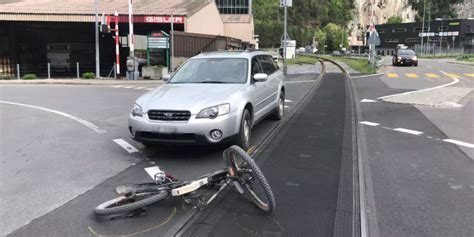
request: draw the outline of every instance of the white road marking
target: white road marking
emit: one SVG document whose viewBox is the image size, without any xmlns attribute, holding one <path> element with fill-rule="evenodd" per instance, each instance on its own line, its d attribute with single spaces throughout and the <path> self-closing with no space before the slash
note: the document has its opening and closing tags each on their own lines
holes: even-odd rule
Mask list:
<svg viewBox="0 0 474 237">
<path fill-rule="evenodd" d="M 359 123 L 362 124 L 370 126 L 377 126 L 381 124 L 367 121 L 363 121 Z"/>
<path fill-rule="evenodd" d="M 121 85 L 115 85 L 117 86 L 113 86 L 113 88 L 119 88 L 123 86 Z"/>
<path fill-rule="evenodd" d="M 424 133 L 419 131 L 413 130 L 402 128 L 397 128 L 392 130 L 396 131 L 406 133 L 414 135 L 420 135 Z"/>
<path fill-rule="evenodd" d="M 135 87 L 137 88 L 133 88 L 136 89 L 146 89 L 143 87 Z"/>
<path fill-rule="evenodd" d="M 286 99 L 285 98 L 285 102 L 288 103 L 292 103 L 294 101 Z"/>
<path fill-rule="evenodd" d="M 92 123 L 83 119 L 74 116 L 70 114 L 55 110 L 38 106 L 31 105 L 13 102 L 5 101 L 0 101 L 0 103 L 14 105 L 26 107 L 41 110 L 48 112 L 57 114 L 73 120 L 91 129 L 100 134 L 105 133 L 106 131 L 99 128 L 99 127 Z"/>
<path fill-rule="evenodd" d="M 125 87 L 122 88 L 129 89 L 134 88 L 134 86 L 127 86 Z"/>
<path fill-rule="evenodd" d="M 138 152 L 138 150 L 130 144 L 124 140 L 122 139 L 114 139 L 113 141 L 119 145 L 127 151 L 127 152 L 132 153 Z"/>
<path fill-rule="evenodd" d="M 285 105 L 284 108 L 290 108 L 290 106 Z"/>
<path fill-rule="evenodd" d="M 363 99 L 359 102 L 366 103 L 371 103 L 376 102 L 378 101 L 367 99 Z"/>
<path fill-rule="evenodd" d="M 376 74 L 366 75 L 360 76 L 356 76 L 350 78 L 360 78 L 371 77 L 385 75 L 385 73 L 380 73 Z"/>
<path fill-rule="evenodd" d="M 452 139 L 445 139 L 442 141 L 446 142 L 451 143 L 462 146 L 470 148 L 474 148 L 474 144 L 464 142 Z"/>
<path fill-rule="evenodd" d="M 153 88 L 148 88 L 145 90 L 152 91 L 155 89 Z"/>
<path fill-rule="evenodd" d="M 428 137 L 426 138 L 433 139 L 433 137 L 431 136 L 426 136 Z"/>
<path fill-rule="evenodd" d="M 396 96 L 412 94 L 422 92 L 438 89 L 449 86 L 453 85 L 459 82 L 459 79 L 455 78 L 453 78 L 453 82 L 452 82 L 442 85 L 430 88 L 414 91 L 407 92 L 394 94 L 380 97 L 376 99 L 384 99 Z M 446 76 L 446 73 L 442 71 L 440 72 L 444 73 Z"/>
<path fill-rule="evenodd" d="M 384 126 L 382 126 L 383 129 L 392 130 L 392 128 Z"/>
<path fill-rule="evenodd" d="M 284 82 L 288 84 L 288 83 L 292 84 L 293 83 L 303 83 L 310 82 L 314 82 L 317 80 L 303 80 L 299 81 L 290 81 Z"/>
</svg>

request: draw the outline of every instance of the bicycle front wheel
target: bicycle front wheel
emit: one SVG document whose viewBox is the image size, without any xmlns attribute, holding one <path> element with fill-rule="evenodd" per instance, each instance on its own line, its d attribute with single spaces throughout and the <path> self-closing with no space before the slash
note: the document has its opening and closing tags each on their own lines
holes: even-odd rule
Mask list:
<svg viewBox="0 0 474 237">
<path fill-rule="evenodd" d="M 95 214 L 99 216 L 111 215 L 120 213 L 133 211 L 150 205 L 163 199 L 168 196 L 169 192 L 165 190 L 158 193 L 152 192 L 139 193 L 131 195 L 124 195 L 105 202 L 95 207 Z"/>
<path fill-rule="evenodd" d="M 238 180 L 242 187 L 259 209 L 267 213 L 271 213 L 275 207 L 275 199 L 273 193 L 267 180 L 255 162 L 243 149 L 238 146 L 232 146 L 224 151 L 224 158 L 229 166 L 230 173 L 238 178 Z"/>
</svg>

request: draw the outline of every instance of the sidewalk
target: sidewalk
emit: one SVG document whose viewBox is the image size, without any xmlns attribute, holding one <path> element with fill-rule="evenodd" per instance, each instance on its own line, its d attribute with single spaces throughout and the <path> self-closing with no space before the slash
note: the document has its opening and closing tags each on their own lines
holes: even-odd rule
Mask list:
<svg viewBox="0 0 474 237">
<path fill-rule="evenodd" d="M 154 85 L 164 83 L 162 80 L 130 80 L 124 79 L 120 80 L 108 79 L 41 79 L 27 80 L 19 79 L 21 80 L 14 79 L 12 80 L 0 80 L 0 85 L 5 85 L 28 84 L 51 84 L 74 85 L 132 85 L 137 84 Z"/>
</svg>

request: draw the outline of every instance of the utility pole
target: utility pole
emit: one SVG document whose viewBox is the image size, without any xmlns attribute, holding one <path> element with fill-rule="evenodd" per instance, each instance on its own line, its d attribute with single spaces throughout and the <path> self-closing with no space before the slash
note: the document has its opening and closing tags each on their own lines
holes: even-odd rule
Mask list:
<svg viewBox="0 0 474 237">
<path fill-rule="evenodd" d="M 431 7 L 429 8 L 428 17 L 428 31 L 427 40 L 425 46 L 425 54 L 427 54 L 427 52 L 428 52 L 430 48 L 429 39 L 431 32 Z"/>
<path fill-rule="evenodd" d="M 286 60 L 287 48 L 287 12 L 287 0 L 283 0 L 284 2 L 284 35 L 283 56 L 283 71 L 286 76 L 287 70 Z"/>
<path fill-rule="evenodd" d="M 426 5 L 426 0 L 424 0 L 423 13 L 423 17 L 422 30 L 421 45 L 421 52 L 423 52 L 424 36 L 425 19 Z"/>
<path fill-rule="evenodd" d="M 171 11 L 170 18 L 171 30 L 170 34 L 171 48 L 171 54 L 170 67 L 170 71 L 173 72 L 174 72 L 174 21 L 173 14 Z"/>
<path fill-rule="evenodd" d="M 99 42 L 99 29 L 98 18 L 99 0 L 96 0 L 95 3 L 95 40 L 96 66 L 96 78 L 99 78 L 100 76 L 100 61 Z"/>
</svg>

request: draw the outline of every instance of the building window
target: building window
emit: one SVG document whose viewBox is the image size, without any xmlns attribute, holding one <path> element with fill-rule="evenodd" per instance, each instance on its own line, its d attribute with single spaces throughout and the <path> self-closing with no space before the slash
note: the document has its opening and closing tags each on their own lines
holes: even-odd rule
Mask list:
<svg viewBox="0 0 474 237">
<path fill-rule="evenodd" d="M 216 0 L 216 4 L 220 13 L 223 14 L 248 14 L 249 12 L 249 8 L 250 0 Z"/>
<path fill-rule="evenodd" d="M 442 42 L 446 42 L 447 41 L 447 37 L 442 37 L 444 38 L 433 38 L 429 38 L 429 42 L 432 43 L 439 43 L 440 41 L 440 39 L 441 39 Z"/>
<path fill-rule="evenodd" d="M 385 42 L 388 43 L 398 43 L 399 41 L 399 39 L 393 38 L 389 38 L 385 39 Z"/>
<path fill-rule="evenodd" d="M 415 27 L 413 31 L 416 32 L 428 32 L 428 27 L 423 28 L 421 27 Z"/>
<path fill-rule="evenodd" d="M 421 42 L 420 38 L 406 38 L 405 41 L 407 43 L 417 43 Z"/>
<path fill-rule="evenodd" d="M 443 27 L 439 27 L 438 30 L 441 31 L 447 31 L 448 29 L 448 27 L 446 26 L 441 26 Z"/>
<path fill-rule="evenodd" d="M 391 31 L 394 33 L 400 33 L 407 32 L 407 29 L 405 28 L 396 28 Z"/>
</svg>

